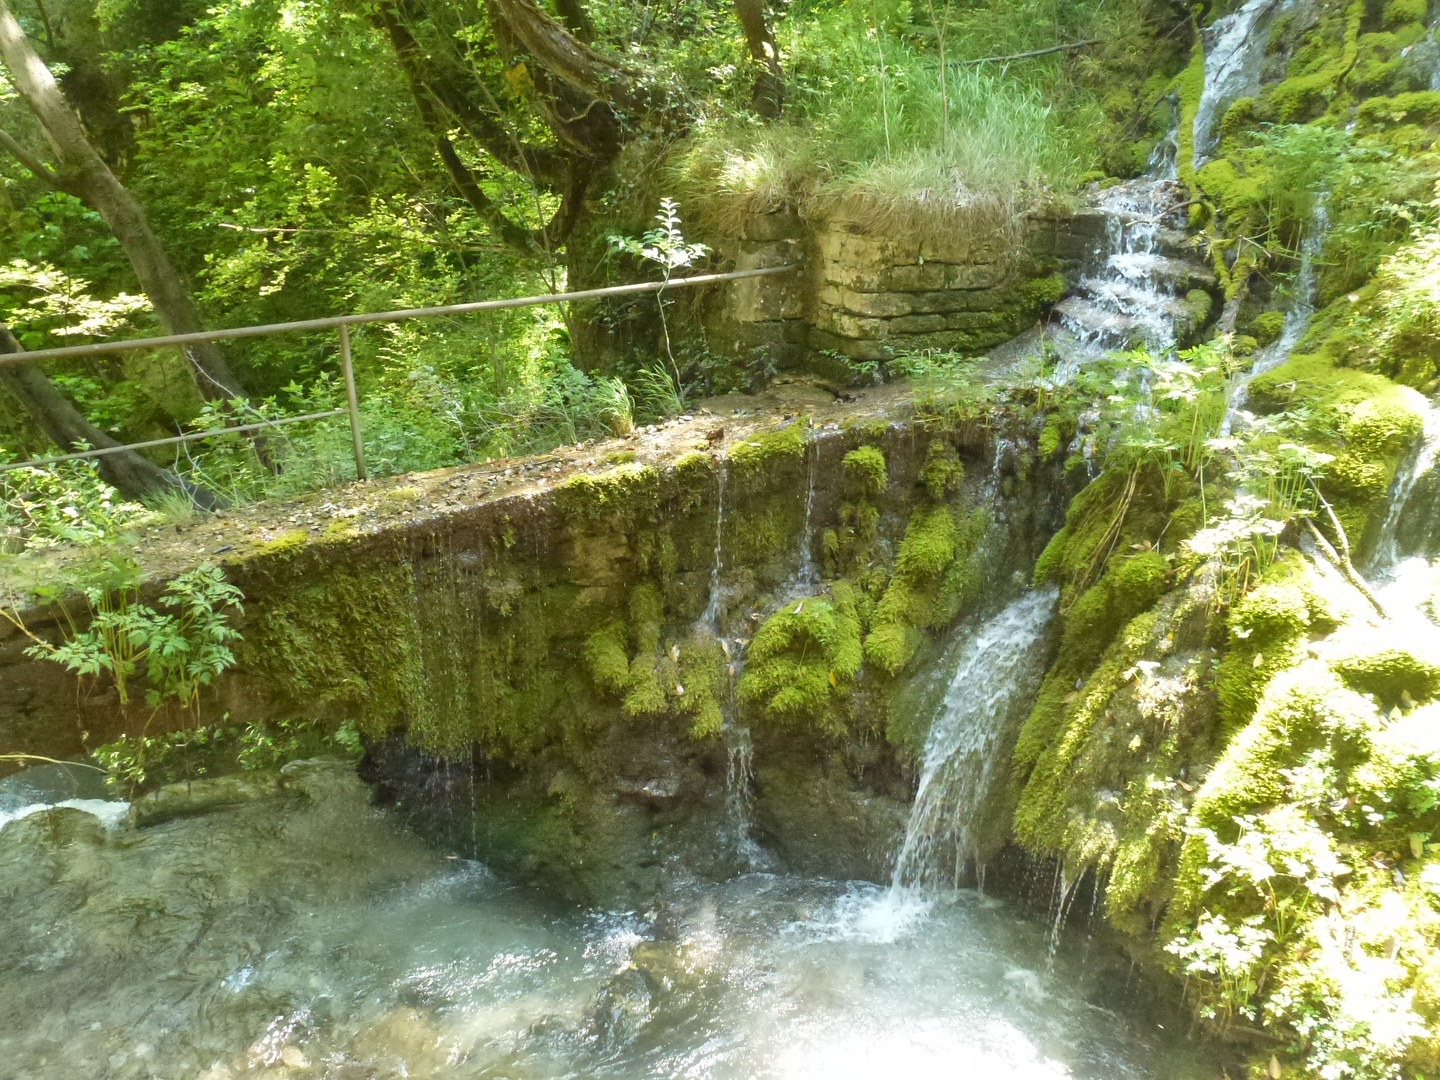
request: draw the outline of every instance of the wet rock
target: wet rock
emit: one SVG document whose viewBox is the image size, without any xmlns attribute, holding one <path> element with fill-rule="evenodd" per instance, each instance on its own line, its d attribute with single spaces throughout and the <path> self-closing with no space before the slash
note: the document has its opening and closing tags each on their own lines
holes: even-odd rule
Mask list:
<svg viewBox="0 0 1440 1080">
<path fill-rule="evenodd" d="M 207 813 L 216 810 L 283 794 L 285 789 L 284 779 L 279 773 L 257 772 L 235 774 L 167 785 L 149 793 L 136 801 L 132 809 L 132 821 L 138 828 L 181 817 Z"/>
<path fill-rule="evenodd" d="M 596 1037 L 607 1046 L 618 1047 L 629 1044 L 651 1019 L 655 1010 L 658 987 L 648 974 L 636 968 L 631 968 L 614 977 L 597 995 L 592 1019 Z"/>
<path fill-rule="evenodd" d="M 756 825 L 760 840 L 773 849 L 793 872 L 843 879 L 889 880 L 893 855 L 904 835 L 909 808 L 898 799 L 865 791 L 839 769 L 813 771 L 786 766 L 760 767 L 756 777 Z"/>
</svg>

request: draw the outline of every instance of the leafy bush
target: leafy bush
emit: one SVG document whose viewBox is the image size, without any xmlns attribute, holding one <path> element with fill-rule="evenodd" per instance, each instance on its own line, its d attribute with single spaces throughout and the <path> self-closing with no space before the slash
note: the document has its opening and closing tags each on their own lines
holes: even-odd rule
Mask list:
<svg viewBox="0 0 1440 1080">
<path fill-rule="evenodd" d="M 42 468 L 26 467 L 0 472 L 0 545 L 11 548 L 39 549 L 64 543 L 95 544 L 113 541 L 127 531 L 156 519 L 154 513 L 143 505 L 123 499 L 116 490 L 105 483 L 93 461 L 75 461 Z"/>
</svg>

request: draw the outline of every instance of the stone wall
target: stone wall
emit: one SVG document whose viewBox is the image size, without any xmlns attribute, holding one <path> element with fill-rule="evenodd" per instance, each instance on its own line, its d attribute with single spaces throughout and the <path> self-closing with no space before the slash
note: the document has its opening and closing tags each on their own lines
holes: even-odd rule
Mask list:
<svg viewBox="0 0 1440 1080">
<path fill-rule="evenodd" d="M 1006 224 L 989 215 L 949 216 L 928 231 L 898 229 L 867 207 L 851 203 L 821 218 L 804 219 L 790 210 L 750 218 L 738 236 L 715 242 L 726 268 L 745 269 L 799 262 L 802 270 L 793 278 L 763 278 L 735 282 L 713 300 L 709 328 L 711 344 L 741 355 L 759 349 L 770 349 L 781 369 L 821 366 L 826 352 L 861 361 L 885 360 L 901 352 L 932 349 L 977 353 L 1017 335 L 1040 318 L 1076 278 L 1103 238 L 1104 219 L 1089 213 L 1036 214 Z"/>
</svg>

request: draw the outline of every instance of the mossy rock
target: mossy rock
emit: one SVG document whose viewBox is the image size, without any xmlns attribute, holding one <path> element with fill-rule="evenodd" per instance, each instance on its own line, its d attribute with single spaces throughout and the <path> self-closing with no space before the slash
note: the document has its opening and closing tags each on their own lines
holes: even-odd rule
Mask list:
<svg viewBox="0 0 1440 1080">
<path fill-rule="evenodd" d="M 1431 700 L 1440 692 L 1440 665 L 1417 656 L 1409 650 L 1392 647 L 1331 659 L 1331 667 L 1350 688 L 1373 696 L 1383 709 L 1389 709 L 1406 702 L 1421 703 Z"/>
</svg>

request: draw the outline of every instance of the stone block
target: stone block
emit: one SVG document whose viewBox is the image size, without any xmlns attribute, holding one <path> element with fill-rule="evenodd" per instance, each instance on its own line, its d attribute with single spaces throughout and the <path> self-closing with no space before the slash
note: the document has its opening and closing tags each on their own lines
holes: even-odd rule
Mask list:
<svg viewBox="0 0 1440 1080">
<path fill-rule="evenodd" d="M 845 338 L 817 327 L 811 330 L 809 337 L 809 346 L 813 351 L 833 350 L 854 360 L 884 360 L 891 354 L 884 345 L 872 340 Z"/>
<path fill-rule="evenodd" d="M 1014 300 L 1014 292 L 1007 288 L 967 290 L 948 290 L 939 292 L 914 294 L 910 297 L 913 312 L 917 314 L 947 314 L 955 312 L 989 311 L 997 309 Z"/>
<path fill-rule="evenodd" d="M 844 288 L 833 290 L 839 294 L 838 307 L 851 314 L 872 317 L 886 318 L 909 315 L 913 310 L 908 296 L 902 293 L 886 292 L 859 292 Z"/>
<path fill-rule="evenodd" d="M 1080 235 L 1061 233 L 1056 237 L 1055 257 L 1061 260 L 1085 261 L 1094 258 L 1099 252 L 1101 244 L 1098 239 Z"/>
<path fill-rule="evenodd" d="M 950 330 L 982 331 L 997 330 L 1012 325 L 1012 317 L 1003 312 L 991 311 L 979 311 L 977 312 L 959 312 L 944 317 L 943 329 Z"/>
<path fill-rule="evenodd" d="M 803 314 L 803 296 L 798 281 L 788 280 L 790 275 L 742 279 L 730 283 L 725 308 L 726 316 L 737 322 L 754 322 L 801 318 Z"/>
<path fill-rule="evenodd" d="M 887 320 L 849 315 L 839 310 L 822 307 L 817 314 L 816 325 L 819 329 L 827 330 L 839 336 L 854 339 L 881 339 L 888 336 Z"/>
<path fill-rule="evenodd" d="M 897 263 L 897 253 L 893 251 L 891 243 L 887 239 L 846 233 L 826 232 L 819 237 L 819 248 L 822 259 L 828 263 L 835 263 L 850 268 L 873 271 L 882 271 Z"/>
<path fill-rule="evenodd" d="M 947 271 L 945 285 L 947 289 L 988 289 L 1004 283 L 1010 275 L 1008 266 L 1003 263 L 971 263 L 950 266 Z"/>
<path fill-rule="evenodd" d="M 936 314 L 903 316 L 889 320 L 888 330 L 892 334 L 904 334 L 925 333 L 943 330 L 948 328 L 946 316 Z"/>
<path fill-rule="evenodd" d="M 945 264 L 937 262 L 928 262 L 894 267 L 889 276 L 889 287 L 897 292 L 923 292 L 947 288 L 948 283 L 948 273 L 951 268 Z"/>
</svg>

